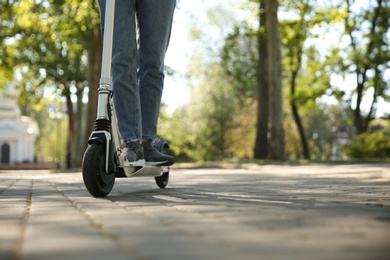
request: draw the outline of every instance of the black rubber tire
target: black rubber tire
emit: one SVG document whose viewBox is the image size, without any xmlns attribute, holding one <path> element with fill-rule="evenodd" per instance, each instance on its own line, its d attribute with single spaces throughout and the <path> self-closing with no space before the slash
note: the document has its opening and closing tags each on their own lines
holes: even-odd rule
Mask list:
<svg viewBox="0 0 390 260">
<path fill-rule="evenodd" d="M 169 169 L 168 172 L 165 172 L 160 176 L 155 177 L 155 181 L 156 183 L 159 188 L 164 189 L 167 185 L 169 181 Z"/>
<path fill-rule="evenodd" d="M 169 146 L 167 142 L 162 138 L 157 138 L 154 142 L 154 148 L 163 153 L 169 154 Z M 161 176 L 159 176 L 155 177 L 155 181 L 158 187 L 162 189 L 163 189 L 168 185 L 169 179 L 169 168 L 168 166 L 168 171 L 163 173 Z"/>
<path fill-rule="evenodd" d="M 94 143 L 89 145 L 85 152 L 83 159 L 82 166 L 82 172 L 84 183 L 87 189 L 92 196 L 97 197 L 106 197 L 111 191 L 113 187 L 115 180 L 115 174 L 105 174 L 105 168 L 106 148 L 104 144 L 98 143 Z"/>
</svg>

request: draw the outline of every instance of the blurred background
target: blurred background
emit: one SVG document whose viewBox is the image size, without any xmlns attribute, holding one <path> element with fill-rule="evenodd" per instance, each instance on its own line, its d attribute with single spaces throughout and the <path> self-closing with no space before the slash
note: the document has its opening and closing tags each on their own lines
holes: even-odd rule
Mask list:
<svg viewBox="0 0 390 260">
<path fill-rule="evenodd" d="M 253 0 L 178 0 L 170 46 L 167 53 L 165 87 L 159 125 L 159 135 L 167 140 L 178 161 L 184 162 L 205 161 L 263 162 L 274 161 L 314 161 L 319 162 L 338 161 L 390 161 L 390 2 L 383 0 L 280 0 L 278 7 L 277 1 Z M 24 166 L 35 167 L 76 168 L 80 167 L 87 140 L 94 126 L 97 104 L 97 91 L 100 75 L 102 43 L 97 2 L 90 0 L 1 0 L 0 12 L 0 168 Z"/>
</svg>

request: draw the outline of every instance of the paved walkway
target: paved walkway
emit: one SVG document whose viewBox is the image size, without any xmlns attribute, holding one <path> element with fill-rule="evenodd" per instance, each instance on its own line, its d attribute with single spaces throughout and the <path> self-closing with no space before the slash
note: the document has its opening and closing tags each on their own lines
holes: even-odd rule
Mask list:
<svg viewBox="0 0 390 260">
<path fill-rule="evenodd" d="M 153 178 L 137 178 L 117 179 L 113 190 L 106 199 L 93 199 L 86 190 L 82 181 L 81 173 L 51 173 L 47 171 L 0 171 L 0 259 L 37 259 L 41 260 L 78 259 L 225 259 L 365 259 L 369 260 L 390 259 L 390 165 L 364 165 L 255 166 L 240 169 L 172 169 L 168 187 L 163 190 L 157 188 Z"/>
</svg>

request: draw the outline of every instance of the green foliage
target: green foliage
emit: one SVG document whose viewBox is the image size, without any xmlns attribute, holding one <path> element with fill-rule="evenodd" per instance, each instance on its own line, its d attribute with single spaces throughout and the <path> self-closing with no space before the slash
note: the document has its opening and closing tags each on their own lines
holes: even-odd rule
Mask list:
<svg viewBox="0 0 390 260">
<path fill-rule="evenodd" d="M 380 99 L 390 100 L 389 93 L 389 2 L 385 1 L 360 1 L 332 0 L 325 3 L 312 0 L 297 1 L 285 0 L 281 2 L 281 32 L 283 48 L 283 83 L 290 84 L 296 72 L 294 93 L 285 88 L 285 103 L 293 101 L 298 107 L 308 140 L 312 159 L 330 159 L 339 151 L 342 144 L 350 140 L 353 133 L 352 123 L 354 119 L 351 108 L 356 109 L 358 103 L 369 95 L 373 100 L 371 115 L 367 115 L 370 111 L 361 112 L 361 117 L 374 115 L 376 102 Z M 168 140 L 175 155 L 185 160 L 217 160 L 229 157 L 240 158 L 251 158 L 254 141 L 256 113 L 256 68 L 261 59 L 258 55 L 258 36 L 265 32 L 259 31 L 259 0 L 241 1 L 240 16 L 233 16 L 233 8 L 220 5 L 206 11 L 207 20 L 204 24 L 195 20 L 190 30 L 195 46 L 188 75 L 192 90 L 189 104 L 178 109 L 170 116 L 162 110 L 159 127 L 159 134 Z M 55 142 L 56 124 L 49 120 L 45 110 L 49 102 L 54 102 L 62 95 L 73 98 L 87 87 L 87 49 L 92 43 L 89 32 L 99 26 L 99 16 L 95 2 L 88 0 L 52 0 L 42 1 L 20 0 L 5 0 L 0 7 L 0 93 L 5 82 L 11 82 L 14 76 L 18 76 L 19 95 L 18 100 L 24 115 L 34 116 L 42 129 L 37 143 L 38 151 L 49 154 L 56 153 L 49 145 Z M 287 152 L 291 158 L 300 158 L 300 147 L 298 133 L 288 110 L 285 115 Z M 366 138 L 377 145 L 371 148 L 380 150 L 388 135 L 381 136 L 376 132 L 372 136 L 358 137 L 352 141 L 349 151 L 358 143 L 362 148 Z M 356 86 L 333 86 L 331 79 L 335 74 L 344 77 L 353 73 L 359 81 L 361 90 Z M 340 107 L 324 105 L 322 99 L 326 94 L 339 100 Z M 325 43 L 337 37 L 341 38 L 328 49 L 323 47 Z M 53 94 L 50 100 L 45 98 L 45 93 L 49 88 Z M 60 129 L 68 126 L 63 122 Z M 62 151 L 67 151 L 63 143 Z M 347 3 L 355 5 L 352 9 Z"/>
<path fill-rule="evenodd" d="M 58 81 L 62 83 L 72 80 L 78 82 L 86 80 L 86 66 L 87 66 L 85 54 L 87 45 L 89 44 L 88 34 L 87 29 L 98 26 L 99 18 L 95 5 L 91 5 L 89 1 L 42 1 L 38 3 L 26 0 L 20 0 L 14 7 L 16 18 L 15 23 L 15 43 L 13 44 L 15 51 L 15 56 L 18 60 L 19 66 L 26 66 L 35 73 L 35 78 L 39 78 L 43 81 L 47 80 Z"/>
<path fill-rule="evenodd" d="M 228 77 L 234 82 L 235 86 L 234 90 L 237 100 L 244 104 L 247 99 L 253 99 L 256 95 L 256 70 L 259 57 L 257 53 L 257 36 L 258 32 L 248 24 L 244 22 L 240 24 L 235 24 L 234 31 L 225 38 L 225 44 L 222 50 L 221 56 L 226 75 Z"/>
<path fill-rule="evenodd" d="M 14 60 L 12 57 L 12 52 L 13 50 L 8 47 L 9 44 L 12 40 L 12 36 L 14 35 L 13 28 L 14 24 L 15 16 L 13 5 L 11 1 L 3 1 L 0 7 L 0 47 L 1 45 L 0 52 L 0 95 L 4 91 L 4 87 L 6 83 L 12 82 L 13 78 L 12 79 Z"/>
<path fill-rule="evenodd" d="M 311 159 L 322 160 L 343 159 L 343 155 L 341 152 L 341 147 L 354 136 L 354 130 L 351 118 L 352 117 L 351 112 L 348 108 L 335 105 L 315 104 L 312 110 L 306 112 L 304 120 L 303 119 L 307 132 L 307 136 L 310 141 L 310 149 L 312 150 Z"/>
<path fill-rule="evenodd" d="M 321 160 L 344 159 L 343 155 L 341 151 L 341 147 L 354 136 L 354 129 L 352 125 L 350 111 L 349 109 L 334 105 L 318 104 L 313 101 L 310 107 L 306 105 L 302 110 L 301 117 L 303 126 L 304 126 L 310 152 L 310 160 Z M 302 147 L 300 143 L 298 131 L 291 115 L 287 114 L 285 118 L 286 140 L 286 153 L 290 159 L 302 159 Z"/>
<path fill-rule="evenodd" d="M 254 91 L 254 78 L 255 69 L 251 66 L 244 66 L 252 71 L 250 75 L 243 75 L 239 80 L 226 70 L 226 66 L 215 58 L 209 57 L 214 50 L 210 48 L 205 48 L 202 53 L 199 49 L 193 53 L 191 66 L 189 72 L 193 87 L 189 104 L 176 110 L 170 117 L 163 113 L 160 118 L 159 129 L 159 134 L 169 141 L 171 148 L 179 160 L 192 160 L 201 161 L 220 160 L 226 158 L 252 158 L 254 138 L 255 105 L 253 99 Z M 236 48 L 235 58 L 239 56 L 249 48 L 253 48 L 253 44 L 247 44 L 245 48 Z M 255 62 L 254 58 L 248 58 L 248 63 Z M 245 83 L 246 79 L 252 81 L 252 85 Z"/>
<path fill-rule="evenodd" d="M 350 144 L 346 145 L 344 149 L 347 155 L 352 158 L 362 159 L 367 158 L 390 158 L 390 135 L 386 135 L 383 131 L 377 131 L 373 133 L 363 133 L 353 138 Z"/>
<path fill-rule="evenodd" d="M 390 5 L 389 1 L 376 0 L 364 2 L 358 1 L 341 1 L 340 8 L 344 12 L 342 24 L 344 31 L 339 41 L 327 58 L 335 60 L 333 67 L 334 72 L 342 76 L 352 75 L 356 80 L 352 89 L 345 88 L 345 86 L 332 86 L 336 97 L 344 104 L 348 104 L 354 112 L 354 123 L 358 134 L 366 132 L 370 121 L 375 117 L 377 103 L 379 99 L 389 100 L 389 93 L 390 86 L 389 81 L 390 61 L 390 50 L 388 47 L 390 43 L 389 31 Z M 364 103 L 369 107 L 363 111 L 361 108 Z"/>
<path fill-rule="evenodd" d="M 229 122 L 233 109 L 234 102 L 233 101 L 234 96 L 230 82 L 226 78 L 220 77 L 224 74 L 220 64 L 208 64 L 206 77 L 194 88 L 189 106 L 189 115 L 188 119 L 191 123 L 191 128 L 189 133 L 189 141 L 191 149 L 187 152 L 192 159 L 199 160 L 219 160 L 228 157 L 227 142 L 225 134 L 229 126 Z"/>
<path fill-rule="evenodd" d="M 50 118 L 50 106 L 48 103 L 46 109 L 45 109 L 35 113 L 35 118 L 39 124 L 40 132 L 35 144 L 35 153 L 39 160 L 45 162 L 64 162 L 66 159 L 66 155 L 67 151 L 66 146 L 68 138 L 68 123 L 65 117 L 56 119 Z"/>
<path fill-rule="evenodd" d="M 345 0 L 337 0 L 324 3 L 313 0 L 297 1 L 281 1 L 281 30 L 283 54 L 283 81 L 287 87 L 294 83 L 294 92 L 290 88 L 284 90 L 286 104 L 293 102 L 297 105 L 311 154 L 310 159 L 320 160 L 343 159 L 342 146 L 354 136 L 354 116 L 351 109 L 351 103 L 358 90 L 356 86 L 340 86 L 332 85 L 332 78 L 335 74 L 343 76 L 356 72 L 355 68 L 361 64 L 367 64 L 365 77 L 366 81 L 364 95 L 369 95 L 369 88 L 376 89 L 374 95 L 388 101 L 388 85 L 385 81 L 389 64 L 375 65 L 388 59 L 388 31 L 385 20 L 389 18 L 388 3 L 382 2 L 382 8 L 375 13 L 376 0 L 348 12 Z M 212 24 L 225 35 L 223 44 L 213 41 L 214 37 L 205 35 L 204 24 L 192 27 L 192 38 L 199 44 L 194 52 L 189 73 L 193 89 L 190 103 L 176 111 L 169 120 L 171 126 L 167 126 L 165 132 L 172 137 L 171 143 L 176 153 L 195 160 L 210 160 L 224 157 L 249 158 L 254 155 L 249 151 L 253 148 L 256 116 L 256 68 L 261 59 L 258 55 L 258 37 L 260 33 L 258 20 L 259 0 L 250 0 L 241 4 L 241 10 L 250 13 L 241 20 L 231 22 L 231 28 L 218 28 L 228 23 L 226 19 L 219 19 L 221 15 L 220 9 L 214 8 L 208 15 Z M 301 158 L 301 145 L 297 128 L 288 109 L 285 114 L 286 150 L 290 158 Z M 349 29 L 358 40 L 354 51 L 346 38 Z M 376 14 L 379 23 L 373 36 L 369 33 L 370 23 Z M 340 101 L 340 105 L 328 105 L 322 100 L 328 100 L 329 95 Z M 340 37 L 340 40 L 330 45 L 334 38 Z M 381 47 L 384 51 L 380 58 L 379 52 Z M 366 54 L 370 47 L 374 53 Z M 349 21 L 349 25 L 345 27 L 345 21 Z M 358 5 L 357 1 L 349 1 Z M 347 87 L 353 91 L 348 93 Z"/>
<path fill-rule="evenodd" d="M 229 127 L 226 131 L 226 135 L 227 149 L 231 157 L 237 159 L 250 159 L 254 157 L 253 153 L 254 151 L 256 124 L 256 117 L 257 103 L 250 99 L 249 98 L 243 106 L 235 108 L 230 118 L 230 122 Z"/>
<path fill-rule="evenodd" d="M 225 68 L 221 62 L 220 54 L 221 50 L 221 43 L 220 38 L 213 38 L 213 36 L 220 35 L 224 36 L 229 29 L 226 25 L 234 22 L 228 10 L 227 13 L 222 6 L 216 6 L 207 11 L 207 17 L 209 28 L 217 34 L 211 36 L 205 33 L 200 22 L 196 20 L 190 30 L 192 39 L 196 41 L 197 45 L 192 55 L 189 71 L 189 83 L 192 87 L 191 96 L 189 104 L 176 110 L 170 117 L 162 112 L 158 131 L 161 136 L 168 140 L 171 148 L 178 158 L 184 160 L 190 160 L 203 161 L 218 160 L 234 156 L 230 147 L 234 145 L 229 138 L 231 126 L 235 117 L 235 106 L 238 104 L 237 99 L 238 89 L 242 85 L 237 85 L 232 77 L 227 77 Z M 240 147 L 236 147 L 237 152 Z M 242 101 L 246 102 L 245 97 Z"/>
<path fill-rule="evenodd" d="M 171 150 L 175 156 L 177 161 L 189 161 L 193 160 L 190 155 L 192 150 L 189 133 L 191 133 L 191 122 L 189 118 L 188 106 L 183 106 L 178 108 L 174 111 L 172 115 L 168 115 L 166 111 L 164 106 L 162 106 L 160 114 L 158 127 L 158 131 L 159 136 L 163 137 L 169 144 Z"/>
</svg>

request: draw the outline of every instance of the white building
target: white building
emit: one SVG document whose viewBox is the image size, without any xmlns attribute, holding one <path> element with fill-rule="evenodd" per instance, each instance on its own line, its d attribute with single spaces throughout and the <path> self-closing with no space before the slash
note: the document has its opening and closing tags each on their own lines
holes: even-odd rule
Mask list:
<svg viewBox="0 0 390 260">
<path fill-rule="evenodd" d="M 29 117 L 21 116 L 20 110 L 17 105 L 15 100 L 0 98 L 0 164 L 10 164 L 26 162 L 34 162 L 34 143 L 39 131 L 38 124 Z"/>
</svg>

